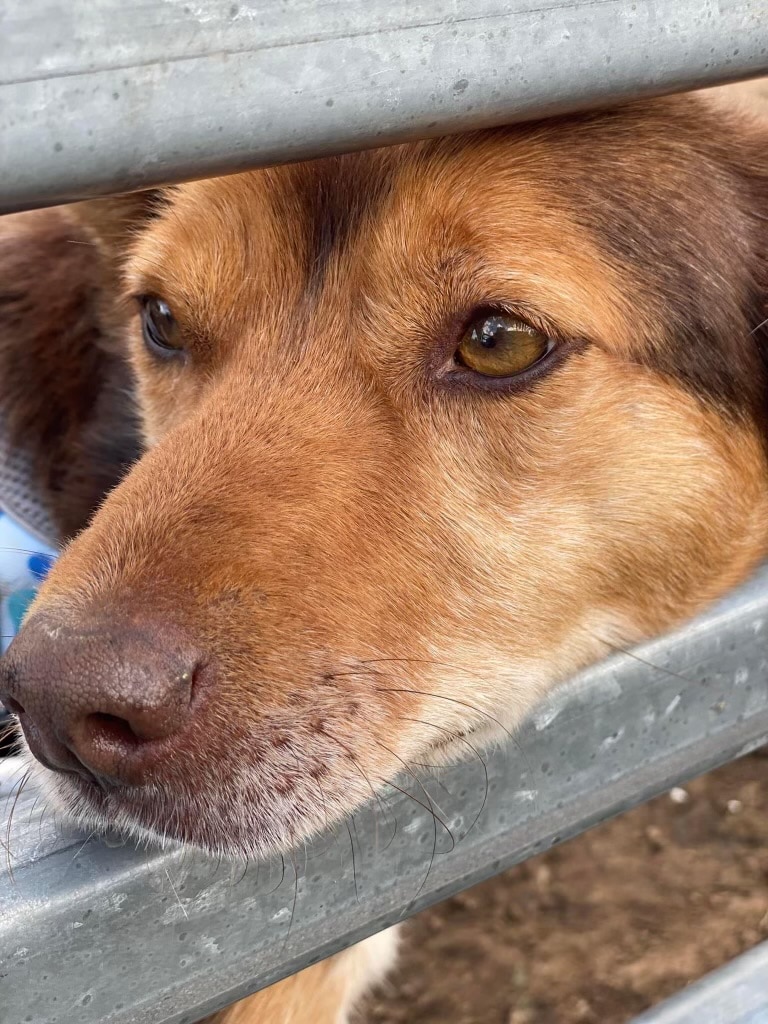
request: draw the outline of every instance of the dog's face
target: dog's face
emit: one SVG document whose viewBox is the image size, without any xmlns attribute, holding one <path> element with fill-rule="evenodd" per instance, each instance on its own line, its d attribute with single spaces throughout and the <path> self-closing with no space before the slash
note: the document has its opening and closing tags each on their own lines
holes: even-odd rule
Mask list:
<svg viewBox="0 0 768 1024">
<path fill-rule="evenodd" d="M 550 686 L 582 665 L 689 615 L 744 576 L 766 549 L 768 499 L 764 443 L 765 252 L 768 181 L 760 172 L 760 128 L 744 123 L 722 125 L 699 100 L 680 98 L 557 123 L 488 132 L 185 185 L 163 194 L 126 249 L 124 330 L 137 380 L 148 450 L 62 557 L 9 656 L 0 682 L 41 760 L 59 770 L 58 795 L 76 813 L 234 853 L 288 845 L 353 809 L 427 747 L 461 746 L 460 735 L 515 723 Z M 54 670 L 62 713 L 53 726 L 38 691 Z"/>
</svg>

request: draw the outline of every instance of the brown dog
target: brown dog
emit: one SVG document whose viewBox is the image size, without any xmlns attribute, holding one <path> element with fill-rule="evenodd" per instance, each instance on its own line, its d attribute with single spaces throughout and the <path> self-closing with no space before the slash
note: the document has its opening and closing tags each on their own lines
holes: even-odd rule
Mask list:
<svg viewBox="0 0 768 1024">
<path fill-rule="evenodd" d="M 765 413 L 768 394 L 768 127 L 745 115 L 716 112 L 709 98 L 688 96 L 556 121 L 460 136 L 184 185 L 145 196 L 8 219 L 3 227 L 9 294 L 2 309 L 3 410 L 19 443 L 32 444 L 41 489 L 64 536 L 75 533 L 132 456 L 131 422 L 113 400 L 123 389 L 120 351 L 130 352 L 146 450 L 59 561 L 0 670 L 0 688 L 60 805 L 89 826 L 109 821 L 138 835 L 160 834 L 226 854 L 258 854 L 287 847 L 352 811 L 406 762 L 473 730 L 481 742 L 493 737 L 489 715 L 511 727 L 558 681 L 611 649 L 650 636 L 692 614 L 746 576 L 768 550 L 768 486 Z M 226 1021 L 341 1021 L 374 966 L 387 967 L 392 942 L 384 936 L 225 1011 Z"/>
</svg>

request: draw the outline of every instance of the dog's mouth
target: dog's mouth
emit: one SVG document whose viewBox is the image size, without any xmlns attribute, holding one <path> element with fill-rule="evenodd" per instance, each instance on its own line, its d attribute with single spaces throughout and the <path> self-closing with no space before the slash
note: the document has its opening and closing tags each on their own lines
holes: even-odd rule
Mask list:
<svg viewBox="0 0 768 1024">
<path fill-rule="evenodd" d="M 219 792 L 209 783 L 196 791 L 181 792 L 161 786 L 143 787 L 110 786 L 82 777 L 54 776 L 47 772 L 46 791 L 52 802 L 65 818 L 86 830 L 120 835 L 126 839 L 151 844 L 179 844 L 197 848 L 211 854 L 235 858 L 261 856 L 284 851 L 320 831 L 324 823 L 316 805 L 307 792 L 296 794 L 290 799 L 274 794 L 261 799 L 256 795 L 246 800 L 242 785 L 228 785 L 226 791 Z M 339 809 L 340 800 L 328 795 L 325 805 Z"/>
<path fill-rule="evenodd" d="M 101 834 L 118 835 L 125 839 L 164 845 L 170 843 L 196 847 L 212 853 L 243 854 L 244 837 L 237 834 L 230 823 L 223 829 L 220 821 L 217 828 L 212 821 L 211 806 L 202 801 L 196 806 L 159 786 L 149 788 L 118 785 L 82 775 L 52 776 L 48 774 L 46 789 L 53 802 L 68 820 L 88 830 L 95 830 Z M 265 828 L 252 833 L 248 843 L 261 847 L 265 840 Z"/>
<path fill-rule="evenodd" d="M 397 774 L 397 757 L 367 758 L 356 748 L 321 742 L 310 751 L 301 750 L 303 737 L 295 736 L 286 741 L 274 759 L 228 757 L 171 767 L 166 776 L 138 786 L 101 778 L 88 771 L 60 773 L 34 762 L 33 774 L 41 786 L 48 805 L 69 822 L 89 832 L 116 834 L 143 844 L 180 844 L 229 858 L 251 858 L 283 853 L 316 835 L 330 829 L 378 796 L 389 780 Z"/>
<path fill-rule="evenodd" d="M 180 843 L 226 857 L 255 857 L 284 852 L 322 832 L 332 829 L 370 802 L 378 802 L 387 785 L 420 770 L 421 764 L 448 764 L 474 756 L 488 742 L 487 727 L 501 724 L 487 712 L 461 699 L 444 695 L 433 679 L 377 665 L 376 672 L 350 658 L 339 668 L 314 667 L 305 685 L 277 686 L 266 675 L 249 686 L 249 702 L 241 699 L 244 686 L 224 674 L 202 686 L 179 730 L 165 735 L 153 714 L 118 717 L 110 713 L 90 714 L 72 724 L 51 718 L 42 693 L 37 704 L 17 705 L 29 748 L 40 763 L 32 768 L 52 806 L 64 817 L 90 832 L 118 832 L 146 843 L 161 841 Z M 8 660 L 4 666 L 10 685 L 16 661 Z M 120 693 L 131 693 L 128 681 Z"/>
<path fill-rule="evenodd" d="M 213 769 L 189 766 L 171 782 L 166 780 L 135 786 L 101 778 L 88 771 L 63 773 L 51 770 L 35 762 L 33 771 L 50 806 L 67 820 L 88 831 L 151 845 L 182 845 L 197 848 L 210 854 L 238 859 L 281 853 L 331 828 L 369 802 L 380 802 L 380 793 L 398 773 L 399 758 L 364 763 L 360 752 L 337 753 L 328 749 L 324 761 L 318 755 L 302 764 L 293 752 L 293 771 L 277 770 L 275 765 L 218 763 Z M 470 727 L 427 747 L 419 760 L 441 765 L 465 758 L 478 741 Z"/>
</svg>

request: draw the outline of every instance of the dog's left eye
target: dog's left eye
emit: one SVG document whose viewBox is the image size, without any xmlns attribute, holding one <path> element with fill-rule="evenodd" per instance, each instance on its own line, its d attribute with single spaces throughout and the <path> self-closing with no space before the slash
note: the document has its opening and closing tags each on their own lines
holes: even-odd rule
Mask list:
<svg viewBox="0 0 768 1024">
<path fill-rule="evenodd" d="M 177 356 L 183 353 L 183 338 L 178 324 L 165 300 L 155 296 L 143 296 L 140 300 L 143 338 L 147 347 L 153 354 L 163 358 Z"/>
<path fill-rule="evenodd" d="M 555 346 L 553 340 L 524 321 L 505 314 L 493 314 L 479 317 L 468 326 L 462 337 L 454 358 L 457 364 L 465 367 L 483 376 L 496 377 L 513 377 L 532 367 L 546 357 Z"/>
</svg>

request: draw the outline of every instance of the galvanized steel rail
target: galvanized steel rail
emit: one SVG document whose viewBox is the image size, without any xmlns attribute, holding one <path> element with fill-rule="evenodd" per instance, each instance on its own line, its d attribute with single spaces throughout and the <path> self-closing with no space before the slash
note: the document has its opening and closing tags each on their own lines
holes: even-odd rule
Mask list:
<svg viewBox="0 0 768 1024">
<path fill-rule="evenodd" d="M 764 942 L 680 992 L 663 1003 L 636 1018 L 631 1024 L 768 1024 L 768 942 Z"/>
<path fill-rule="evenodd" d="M 364 147 L 575 110 L 619 100 L 758 75 L 768 71 L 768 0 L 65 0 L 5 0 L 0 7 L 0 212 Z"/>
<path fill-rule="evenodd" d="M 514 743 L 488 757 L 488 800 L 484 802 L 485 772 L 477 760 L 423 779 L 439 815 L 457 842 L 424 810 L 425 797 L 412 778 L 399 781 L 421 804 L 392 791 L 382 806 L 367 807 L 349 823 L 281 863 L 254 865 L 244 874 L 200 856 L 171 851 L 142 854 L 57 830 L 31 794 L 21 796 L 9 832 L 12 875 L 0 880 L 0 1024 L 185 1024 L 542 850 L 685 779 L 749 751 L 768 739 L 768 566 L 755 579 L 704 617 L 673 634 L 593 668 L 553 695 L 527 722 Z"/>
</svg>

